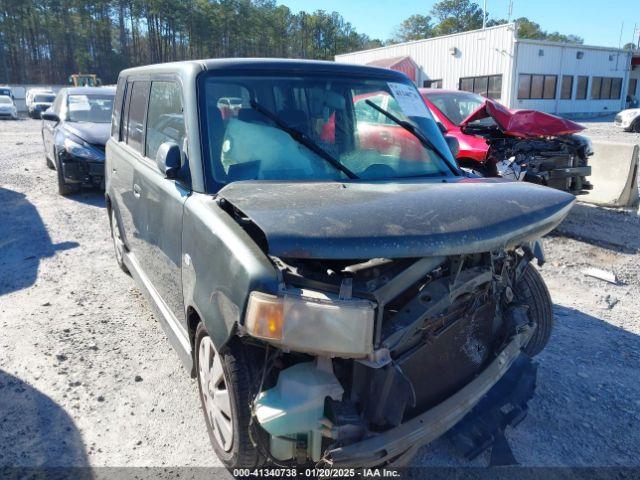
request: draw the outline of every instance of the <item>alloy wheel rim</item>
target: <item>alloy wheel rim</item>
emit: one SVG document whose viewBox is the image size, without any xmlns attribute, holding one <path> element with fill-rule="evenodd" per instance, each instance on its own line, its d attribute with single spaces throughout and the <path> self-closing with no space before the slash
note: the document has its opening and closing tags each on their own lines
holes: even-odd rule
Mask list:
<svg viewBox="0 0 640 480">
<path fill-rule="evenodd" d="M 215 440 L 222 449 L 227 452 L 231 450 L 233 441 L 233 428 L 231 402 L 222 363 L 222 359 L 216 350 L 209 336 L 205 336 L 200 342 L 199 351 L 199 380 L 202 394 L 205 413 L 212 428 Z"/>
</svg>

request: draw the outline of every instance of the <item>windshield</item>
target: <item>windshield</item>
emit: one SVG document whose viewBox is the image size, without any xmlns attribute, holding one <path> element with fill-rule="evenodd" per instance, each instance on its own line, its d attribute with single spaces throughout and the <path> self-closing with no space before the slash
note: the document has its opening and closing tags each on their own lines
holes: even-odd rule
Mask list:
<svg viewBox="0 0 640 480">
<path fill-rule="evenodd" d="M 12 93 L 10 89 L 2 88 L 0 88 L 0 95 L 5 96 L 11 96 L 11 92 Z"/>
<path fill-rule="evenodd" d="M 10 97 L 6 96 L 0 96 L 0 104 L 11 104 L 13 103 Z"/>
<path fill-rule="evenodd" d="M 114 95 L 104 94 L 74 94 L 68 96 L 67 102 L 68 108 L 68 121 L 73 122 L 110 123 L 113 104 L 114 99 Z"/>
<path fill-rule="evenodd" d="M 450 121 L 456 125 L 458 125 L 484 103 L 485 99 L 481 96 L 473 93 L 461 92 L 438 92 L 436 93 L 429 93 L 425 94 L 428 100 L 432 102 L 447 118 Z M 492 119 L 482 119 L 481 123 L 492 123 Z"/>
<path fill-rule="evenodd" d="M 418 177 L 439 177 L 453 175 L 451 168 L 437 153 L 426 147 L 410 132 L 395 123 L 367 103 L 368 99 L 403 120 L 412 122 L 439 150 L 448 152 L 446 144 L 431 115 L 413 85 L 379 80 L 315 74 L 311 76 L 274 76 L 250 75 L 239 77 L 207 76 L 202 84 L 204 105 L 201 110 L 205 127 L 205 151 L 208 180 L 217 186 L 240 180 L 343 180 L 349 178 L 344 170 L 353 172 L 355 178 L 377 180 Z M 346 168 L 335 164 L 332 159 Z"/>
<path fill-rule="evenodd" d="M 51 94 L 39 94 L 41 95 L 36 95 L 34 98 L 34 102 L 39 103 L 52 103 L 55 99 L 55 95 Z"/>
</svg>

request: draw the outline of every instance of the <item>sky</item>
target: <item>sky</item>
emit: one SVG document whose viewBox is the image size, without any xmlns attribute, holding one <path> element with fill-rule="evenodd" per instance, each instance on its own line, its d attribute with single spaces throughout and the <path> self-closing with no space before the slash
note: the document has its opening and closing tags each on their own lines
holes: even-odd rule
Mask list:
<svg viewBox="0 0 640 480">
<path fill-rule="evenodd" d="M 618 47 L 622 28 L 622 45 L 631 41 L 633 37 L 634 23 L 640 29 L 640 0 L 513 0 L 513 18 L 524 16 L 541 25 L 542 29 L 548 31 L 557 31 L 564 34 L 574 34 L 584 38 L 585 44 L 614 47 Z M 398 25 L 405 19 L 415 13 L 428 14 L 436 0 L 278 0 L 277 3 L 287 5 L 293 12 L 322 10 L 338 12 L 355 27 L 357 31 L 382 40 L 390 38 Z M 508 18 L 509 0 L 486 0 L 490 18 Z M 475 0 L 479 5 L 483 7 L 483 0 Z M 634 36 L 637 42 L 638 34 Z"/>
</svg>

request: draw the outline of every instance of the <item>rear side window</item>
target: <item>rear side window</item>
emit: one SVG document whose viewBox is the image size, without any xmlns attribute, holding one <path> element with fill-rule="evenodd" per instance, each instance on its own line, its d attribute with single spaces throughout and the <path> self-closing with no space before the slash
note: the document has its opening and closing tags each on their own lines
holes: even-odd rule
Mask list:
<svg viewBox="0 0 640 480">
<path fill-rule="evenodd" d="M 154 160 L 159 147 L 166 142 L 175 142 L 183 151 L 185 138 L 185 127 L 180 85 L 175 82 L 153 81 L 151 88 L 147 119 L 146 148 L 146 156 Z"/>
<path fill-rule="evenodd" d="M 144 122 L 148 101 L 149 81 L 134 81 L 128 91 L 127 95 L 129 98 L 128 105 L 126 131 L 126 143 L 134 149 L 144 155 L 143 143 L 144 135 Z"/>
<path fill-rule="evenodd" d="M 112 112 L 111 129 L 111 136 L 116 140 L 120 140 L 120 128 L 122 113 L 123 100 L 125 88 L 125 79 L 121 78 L 118 82 L 114 104 Z"/>
</svg>

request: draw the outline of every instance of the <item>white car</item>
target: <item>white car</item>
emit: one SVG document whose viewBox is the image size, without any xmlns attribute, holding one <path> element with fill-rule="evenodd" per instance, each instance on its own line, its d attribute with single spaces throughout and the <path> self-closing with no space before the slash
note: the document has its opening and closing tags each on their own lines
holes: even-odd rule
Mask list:
<svg viewBox="0 0 640 480">
<path fill-rule="evenodd" d="M 3 95 L 0 95 L 0 118 L 8 118 L 16 120 L 18 119 L 17 109 L 11 97 Z"/>
<path fill-rule="evenodd" d="M 40 88 L 36 89 L 31 89 L 27 91 L 25 101 L 27 108 L 29 118 L 40 118 L 41 114 L 49 108 L 51 107 L 55 99 L 56 95 L 50 88 Z"/>
<path fill-rule="evenodd" d="M 640 133 L 640 108 L 633 108 L 631 109 L 623 110 L 617 114 L 614 120 L 614 124 L 619 127 L 620 127 L 625 131 L 635 132 Z"/>
</svg>

